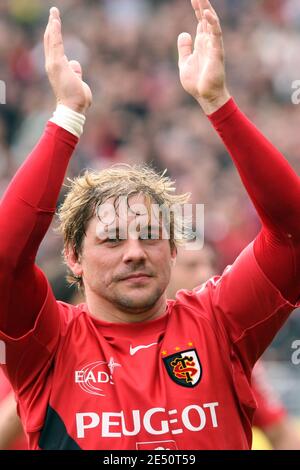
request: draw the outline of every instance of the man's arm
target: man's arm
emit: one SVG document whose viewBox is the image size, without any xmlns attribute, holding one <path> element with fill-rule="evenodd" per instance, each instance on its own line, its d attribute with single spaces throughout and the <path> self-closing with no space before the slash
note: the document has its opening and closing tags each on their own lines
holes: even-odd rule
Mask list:
<svg viewBox="0 0 300 470">
<path fill-rule="evenodd" d="M 183 86 L 198 102 L 219 134 L 231 155 L 246 189 L 261 219 L 263 228 L 254 245 L 255 256 L 262 270 L 278 289 L 290 300 L 295 302 L 300 296 L 300 190 L 299 178 L 281 154 L 256 128 L 243 114 L 230 97 L 225 80 L 224 51 L 221 27 L 216 13 L 208 0 L 191 0 L 198 22 L 197 32 L 193 50 L 191 36 L 187 33 L 182 33 L 178 39 L 180 77 Z M 277 269 L 279 264 L 282 269 Z"/>
<path fill-rule="evenodd" d="M 59 13 L 56 8 L 52 8 L 44 38 L 46 67 L 50 82 L 56 97 L 58 106 L 53 118 L 47 125 L 45 132 L 40 141 L 19 170 L 12 181 L 1 202 L 0 209 L 0 260 L 1 264 L 0 279 L 0 320 L 1 338 L 8 343 L 8 360 L 13 356 L 11 349 L 17 350 L 18 346 L 14 339 L 22 337 L 32 329 L 39 313 L 47 298 L 51 297 L 54 306 L 54 299 L 44 275 L 35 265 L 36 253 L 52 219 L 68 163 L 79 137 L 84 119 L 84 115 L 91 102 L 91 93 L 89 87 L 82 80 L 80 63 L 73 61 L 69 62 L 64 54 Z"/>
<path fill-rule="evenodd" d="M 35 265 L 35 257 L 39 246 L 48 228 L 54 214 L 58 197 L 68 163 L 78 139 L 73 135 L 53 123 L 48 123 L 45 132 L 40 141 L 19 170 L 10 184 L 1 202 L 0 211 L 0 258 L 2 268 L 0 274 L 0 298 L 1 308 L 0 329 L 8 335 L 19 337 L 31 328 L 45 298 L 47 290 L 47 282 L 43 274 Z"/>
<path fill-rule="evenodd" d="M 254 243 L 254 253 L 259 266 L 271 282 L 277 287 L 284 297 L 294 303 L 299 299 L 300 295 L 300 182 L 299 178 L 282 155 L 256 128 L 237 107 L 233 101 L 230 101 L 210 116 L 210 120 L 219 134 L 231 155 L 245 187 L 256 209 L 262 223 L 262 229 Z"/>
<path fill-rule="evenodd" d="M 222 319 L 232 342 L 250 368 L 272 339 L 287 317 L 292 308 L 280 295 L 292 302 L 298 300 L 300 293 L 300 203 L 300 186 L 299 179 L 282 155 L 263 136 L 238 109 L 228 93 L 225 82 L 224 55 L 221 27 L 217 16 L 208 0 L 191 0 L 199 23 L 194 48 L 189 34 L 183 32 L 178 39 L 180 77 L 183 86 L 198 102 L 213 124 L 229 150 L 243 182 L 260 216 L 263 227 L 255 242 L 246 249 L 232 266 L 211 289 L 220 323 Z"/>
</svg>

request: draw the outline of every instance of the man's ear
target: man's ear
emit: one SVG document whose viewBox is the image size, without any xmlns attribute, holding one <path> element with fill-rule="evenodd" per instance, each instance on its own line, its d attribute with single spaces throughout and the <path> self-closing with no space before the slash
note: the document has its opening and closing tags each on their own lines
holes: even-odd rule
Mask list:
<svg viewBox="0 0 300 470">
<path fill-rule="evenodd" d="M 76 255 L 76 254 L 73 247 L 71 246 L 66 246 L 64 250 L 64 252 L 66 263 L 69 268 L 73 273 L 76 277 L 81 277 L 83 273 L 83 269 L 81 264 L 80 257 Z"/>
</svg>

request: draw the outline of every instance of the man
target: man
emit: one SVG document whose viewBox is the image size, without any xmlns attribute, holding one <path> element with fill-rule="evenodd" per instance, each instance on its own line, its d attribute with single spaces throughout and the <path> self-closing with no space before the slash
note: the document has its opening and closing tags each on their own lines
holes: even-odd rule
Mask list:
<svg viewBox="0 0 300 470">
<path fill-rule="evenodd" d="M 170 240 L 162 236 L 164 224 L 154 224 L 153 237 L 137 236 L 137 232 L 150 229 L 144 222 L 142 209 L 154 203 L 170 208 L 174 202 L 186 202 L 186 195 L 175 197 L 171 181 L 145 168 L 114 168 L 98 173 L 90 173 L 75 181 L 60 211 L 61 225 L 65 241 L 65 257 L 73 277 L 84 289 L 86 302 L 75 307 L 56 301 L 44 275 L 34 264 L 36 252 L 52 218 L 67 164 L 82 131 L 84 116 L 91 102 L 91 90 L 82 80 L 80 64 L 69 62 L 64 54 L 59 11 L 52 7 L 45 37 L 46 68 L 58 103 L 58 107 L 41 140 L 15 177 L 2 201 L 0 230 L 1 286 L 1 338 L 6 344 L 6 372 L 17 394 L 19 411 L 32 449 L 247 449 L 251 447 L 251 421 L 255 406 L 250 387 L 251 369 L 288 316 L 299 296 L 300 275 L 299 180 L 285 160 L 240 112 L 228 93 L 225 83 L 222 37 L 218 17 L 207 0 L 192 0 L 198 25 L 194 50 L 191 36 L 184 32 L 178 39 L 180 79 L 185 90 L 194 96 L 228 147 L 263 223 L 263 229 L 257 238 L 224 274 L 191 293 L 181 291 L 176 301 L 167 301 L 165 292 L 176 255 L 175 223 L 171 216 Z M 111 215 L 108 206 L 116 209 L 116 233 L 110 233 Z M 129 219 L 125 217 L 126 210 L 120 210 L 123 195 L 128 195 Z"/>
</svg>

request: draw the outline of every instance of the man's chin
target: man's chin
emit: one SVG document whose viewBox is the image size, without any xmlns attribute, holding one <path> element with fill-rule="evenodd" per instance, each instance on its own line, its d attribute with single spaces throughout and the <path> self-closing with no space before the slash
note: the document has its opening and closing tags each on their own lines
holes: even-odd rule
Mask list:
<svg viewBox="0 0 300 470">
<path fill-rule="evenodd" d="M 159 300 L 162 294 L 161 292 L 154 292 L 150 293 L 145 292 L 141 292 L 142 288 L 138 293 L 133 291 L 130 295 L 127 293 L 123 295 L 120 295 L 115 299 L 117 304 L 122 308 L 136 313 L 140 312 L 144 312 L 154 307 Z"/>
</svg>

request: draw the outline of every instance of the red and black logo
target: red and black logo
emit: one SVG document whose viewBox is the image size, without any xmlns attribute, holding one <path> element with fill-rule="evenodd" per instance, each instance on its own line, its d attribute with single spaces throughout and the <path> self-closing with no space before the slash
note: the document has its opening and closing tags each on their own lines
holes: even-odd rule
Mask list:
<svg viewBox="0 0 300 470">
<path fill-rule="evenodd" d="M 164 363 L 168 373 L 172 380 L 176 383 L 183 386 L 192 388 L 196 386 L 199 382 L 201 378 L 202 374 L 202 369 L 200 361 L 196 349 L 189 349 L 191 350 L 181 351 L 171 355 L 163 358 Z"/>
</svg>

